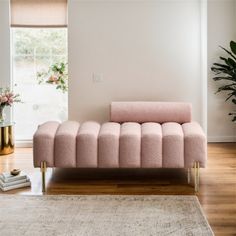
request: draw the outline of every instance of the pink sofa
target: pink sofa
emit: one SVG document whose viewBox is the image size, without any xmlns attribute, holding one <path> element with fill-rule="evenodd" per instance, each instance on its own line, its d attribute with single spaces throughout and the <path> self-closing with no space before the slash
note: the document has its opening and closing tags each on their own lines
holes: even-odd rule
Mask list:
<svg viewBox="0 0 236 236">
<path fill-rule="evenodd" d="M 46 167 L 75 168 L 184 168 L 188 169 L 188 182 L 190 182 L 191 168 L 194 167 L 195 171 L 195 190 L 198 191 L 199 181 L 199 167 L 205 167 L 207 158 L 206 151 L 206 138 L 199 124 L 192 121 L 191 114 L 191 105 L 187 103 L 159 102 L 112 102 L 110 109 L 110 121 L 101 125 L 93 121 L 88 121 L 81 124 L 75 121 L 68 121 L 61 123 L 50 121 L 39 126 L 33 139 L 34 167 L 41 167 L 43 180 L 43 191 L 45 191 L 45 175 Z"/>
</svg>

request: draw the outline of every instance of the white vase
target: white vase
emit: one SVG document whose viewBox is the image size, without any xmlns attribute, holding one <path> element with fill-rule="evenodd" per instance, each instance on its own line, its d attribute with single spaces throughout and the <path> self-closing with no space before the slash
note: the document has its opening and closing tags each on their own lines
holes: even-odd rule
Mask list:
<svg viewBox="0 0 236 236">
<path fill-rule="evenodd" d="M 0 106 L 0 123 L 3 123 L 5 118 L 4 110 L 5 106 Z"/>
</svg>

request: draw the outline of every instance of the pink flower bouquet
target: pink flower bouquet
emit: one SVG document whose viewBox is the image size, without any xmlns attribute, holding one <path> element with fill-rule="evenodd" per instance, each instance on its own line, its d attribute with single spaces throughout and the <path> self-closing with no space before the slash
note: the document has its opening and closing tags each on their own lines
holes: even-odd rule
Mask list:
<svg viewBox="0 0 236 236">
<path fill-rule="evenodd" d="M 39 84 L 44 83 L 46 83 L 57 86 L 56 87 L 56 89 L 60 90 L 64 93 L 68 91 L 68 64 L 63 62 L 59 63 L 56 63 L 50 66 L 48 70 L 49 71 L 45 71 L 37 72 L 37 77 Z"/>
<path fill-rule="evenodd" d="M 4 107 L 6 106 L 10 106 L 14 103 L 16 102 L 20 102 L 21 100 L 20 101 L 20 96 L 19 94 L 15 94 L 11 91 L 10 90 L 9 88 L 5 89 L 0 88 L 0 106 Z"/>
<path fill-rule="evenodd" d="M 5 89 L 1 88 L 0 89 L 0 122 L 3 122 L 4 119 L 3 114 L 3 110 L 5 107 L 6 106 L 11 106 L 14 104 L 12 103 L 21 102 L 20 97 L 20 95 L 19 94 L 15 94 L 8 88 Z"/>
</svg>

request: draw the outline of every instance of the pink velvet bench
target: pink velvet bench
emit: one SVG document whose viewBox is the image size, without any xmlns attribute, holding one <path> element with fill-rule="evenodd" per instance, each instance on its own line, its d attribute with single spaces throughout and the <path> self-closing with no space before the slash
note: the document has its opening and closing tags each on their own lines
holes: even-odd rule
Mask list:
<svg viewBox="0 0 236 236">
<path fill-rule="evenodd" d="M 112 102 L 110 109 L 110 122 L 100 124 L 93 121 L 88 121 L 81 124 L 75 121 L 68 121 L 61 123 L 50 121 L 39 126 L 33 138 L 33 144 L 34 166 L 41 168 L 42 174 L 42 190 L 45 191 L 45 173 L 47 167 L 70 168 L 186 168 L 188 171 L 188 182 L 190 184 L 191 168 L 194 168 L 195 191 L 198 191 L 199 185 L 199 181 L 200 167 L 205 167 L 207 158 L 206 149 L 206 138 L 202 129 L 198 123 L 192 121 L 191 114 L 191 105 L 187 103 L 159 102 Z"/>
</svg>

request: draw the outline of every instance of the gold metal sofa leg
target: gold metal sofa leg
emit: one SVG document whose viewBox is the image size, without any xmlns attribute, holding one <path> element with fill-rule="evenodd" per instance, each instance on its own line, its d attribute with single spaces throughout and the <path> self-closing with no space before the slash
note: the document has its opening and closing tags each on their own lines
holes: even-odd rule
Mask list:
<svg viewBox="0 0 236 236">
<path fill-rule="evenodd" d="M 188 184 L 192 183 L 191 182 L 191 168 L 188 168 L 187 171 L 187 176 Z"/>
<path fill-rule="evenodd" d="M 200 171 L 200 164 L 197 160 L 195 163 L 194 161 L 194 184 L 195 192 L 198 192 L 199 190 L 199 185 Z"/>
<path fill-rule="evenodd" d="M 40 164 L 42 176 L 42 192 L 46 192 L 45 174 L 46 174 L 47 166 L 46 161 L 42 161 Z"/>
</svg>

